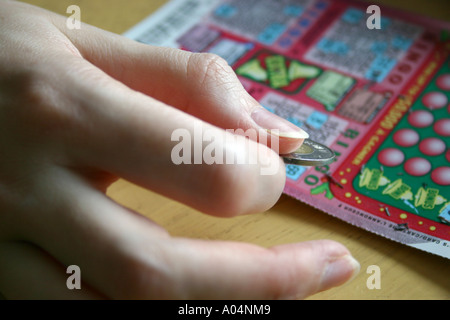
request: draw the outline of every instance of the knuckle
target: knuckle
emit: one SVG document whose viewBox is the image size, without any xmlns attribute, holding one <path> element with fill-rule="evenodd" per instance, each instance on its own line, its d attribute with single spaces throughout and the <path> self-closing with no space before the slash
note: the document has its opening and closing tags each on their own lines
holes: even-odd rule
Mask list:
<svg viewBox="0 0 450 320">
<path fill-rule="evenodd" d="M 61 126 L 64 118 L 61 106 L 57 101 L 58 97 L 57 89 L 44 72 L 25 72 L 12 76 L 7 87 L 7 92 L 0 93 L 6 99 L 0 99 L 5 102 L 2 108 L 2 113 L 7 113 L 10 120 L 17 122 L 22 125 L 26 125 L 28 130 L 38 129 L 42 132 L 46 132 L 50 127 L 56 125 Z"/>
<path fill-rule="evenodd" d="M 204 68 L 205 69 L 214 73 L 225 71 L 223 72 L 229 72 L 231 69 L 227 62 L 221 57 L 215 54 L 210 53 L 206 53 L 201 55 Z"/>
<path fill-rule="evenodd" d="M 35 116 L 36 116 L 36 113 L 48 113 L 52 106 L 51 96 L 52 94 L 53 88 L 50 82 L 42 76 L 32 75 L 24 82 L 22 87 L 23 93 L 24 102 L 21 106 L 21 110 L 17 110 L 28 114 L 32 113 Z M 41 117 L 35 118 L 37 117 L 32 117 L 35 119 L 41 119 Z M 46 117 L 45 119 L 51 119 Z"/>
<path fill-rule="evenodd" d="M 202 86 L 208 86 L 220 84 L 223 84 L 230 81 L 230 79 L 234 80 L 235 76 L 234 72 L 227 62 L 222 58 L 216 54 L 208 53 L 195 53 L 190 56 L 188 64 L 188 76 L 190 79 L 191 75 L 194 79 L 198 79 L 198 83 Z"/>
<path fill-rule="evenodd" d="M 82 116 L 79 106 L 79 99 L 72 91 L 67 89 L 71 82 L 66 80 L 71 76 L 40 68 L 39 70 L 34 70 L 19 72 L 10 77 L 10 81 L 0 89 L 0 118 L 8 119 L 7 123 L 10 139 L 27 145 L 32 144 L 36 146 L 43 143 L 48 146 L 53 142 L 61 141 L 77 130 L 83 127 Z"/>
</svg>

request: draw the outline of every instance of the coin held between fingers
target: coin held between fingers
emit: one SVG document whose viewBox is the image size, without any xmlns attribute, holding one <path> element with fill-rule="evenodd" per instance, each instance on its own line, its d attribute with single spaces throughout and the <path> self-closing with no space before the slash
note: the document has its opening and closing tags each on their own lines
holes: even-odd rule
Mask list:
<svg viewBox="0 0 450 320">
<path fill-rule="evenodd" d="M 335 153 L 329 148 L 325 146 L 310 139 L 305 139 L 300 147 L 292 153 L 280 155 L 283 159 L 286 164 L 290 164 L 306 166 L 321 166 L 329 164 L 335 161 Z"/>
</svg>

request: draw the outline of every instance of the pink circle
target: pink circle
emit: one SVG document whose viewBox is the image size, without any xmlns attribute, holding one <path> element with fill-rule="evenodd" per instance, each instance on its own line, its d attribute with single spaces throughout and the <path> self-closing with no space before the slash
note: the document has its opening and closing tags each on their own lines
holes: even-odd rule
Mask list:
<svg viewBox="0 0 450 320">
<path fill-rule="evenodd" d="M 404 165 L 404 168 L 407 173 L 413 176 L 422 176 L 428 173 L 431 169 L 431 165 L 429 161 L 423 158 L 416 157 L 407 160 Z"/>
<path fill-rule="evenodd" d="M 396 166 L 400 164 L 404 161 L 404 156 L 403 152 L 395 148 L 388 148 L 381 151 L 378 156 L 378 159 L 382 165 L 390 167 Z"/>
<path fill-rule="evenodd" d="M 431 109 L 441 108 L 445 107 L 448 101 L 446 95 L 441 92 L 430 92 L 425 95 L 422 100 L 423 104 L 427 107 Z"/>
<path fill-rule="evenodd" d="M 439 76 L 436 82 L 437 85 L 440 89 L 445 90 L 450 90 L 450 74 L 446 74 Z"/>
<path fill-rule="evenodd" d="M 440 139 L 432 137 L 433 138 L 427 138 L 422 141 L 419 145 L 419 150 L 426 155 L 431 156 L 436 156 L 441 154 L 446 150 L 446 146 L 444 142 Z"/>
<path fill-rule="evenodd" d="M 450 167 L 439 167 L 432 171 L 431 175 L 431 179 L 437 184 L 446 186 L 450 185 Z"/>
<path fill-rule="evenodd" d="M 415 131 L 411 129 L 401 129 L 394 134 L 393 139 L 396 144 L 403 147 L 410 147 L 418 143 L 419 139 L 419 134 Z"/>
<path fill-rule="evenodd" d="M 450 149 L 448 149 L 445 155 L 446 160 L 449 162 L 450 162 Z"/>
<path fill-rule="evenodd" d="M 430 112 L 423 110 L 419 110 L 411 113 L 408 117 L 408 121 L 411 125 L 415 127 L 422 128 L 426 127 L 432 124 L 434 120 L 433 116 Z"/>
<path fill-rule="evenodd" d="M 434 131 L 441 136 L 447 137 L 450 136 L 450 119 L 448 118 L 446 119 L 442 119 L 437 121 L 434 125 Z"/>
</svg>

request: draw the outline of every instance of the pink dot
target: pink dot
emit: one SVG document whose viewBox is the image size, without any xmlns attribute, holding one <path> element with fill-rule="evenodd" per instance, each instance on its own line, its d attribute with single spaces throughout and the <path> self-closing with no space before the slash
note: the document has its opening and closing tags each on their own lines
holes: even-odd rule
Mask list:
<svg viewBox="0 0 450 320">
<path fill-rule="evenodd" d="M 413 176 L 422 176 L 428 173 L 431 169 L 431 165 L 429 161 L 423 158 L 416 157 L 410 159 L 405 162 L 404 167 L 405 171 L 409 174 Z"/>
<path fill-rule="evenodd" d="M 404 161 L 404 156 L 403 152 L 395 148 L 388 148 L 381 151 L 378 156 L 378 159 L 382 165 L 390 167 L 396 166 L 400 164 Z"/>
<path fill-rule="evenodd" d="M 411 125 L 415 127 L 422 128 L 426 127 L 432 124 L 434 120 L 433 116 L 430 112 L 423 110 L 419 110 L 411 113 L 408 117 L 408 121 Z"/>
<path fill-rule="evenodd" d="M 439 88 L 443 90 L 450 90 L 450 74 L 443 74 L 445 75 L 441 75 L 437 80 L 436 83 Z"/>
<path fill-rule="evenodd" d="M 446 160 L 449 162 L 450 162 L 450 149 L 448 149 L 445 155 Z"/>
<path fill-rule="evenodd" d="M 441 136 L 447 137 L 450 136 L 450 119 L 446 118 L 448 119 L 442 119 L 437 121 L 434 125 L 434 131 Z"/>
<path fill-rule="evenodd" d="M 437 184 L 446 186 L 450 185 L 450 167 L 439 167 L 432 171 L 431 175 L 431 179 Z"/>
<path fill-rule="evenodd" d="M 446 146 L 444 142 L 440 139 L 432 137 L 433 138 L 427 138 L 422 141 L 419 145 L 419 150 L 426 155 L 430 156 L 434 156 L 442 154 L 446 149 Z"/>
<path fill-rule="evenodd" d="M 396 144 L 403 147 L 410 147 L 416 144 L 419 140 L 419 134 L 415 131 L 411 129 L 401 129 L 394 134 L 393 139 Z"/>
<path fill-rule="evenodd" d="M 423 104 L 427 107 L 431 109 L 441 108 L 445 107 L 448 101 L 446 95 L 441 92 L 430 92 L 425 95 L 422 100 Z"/>
</svg>

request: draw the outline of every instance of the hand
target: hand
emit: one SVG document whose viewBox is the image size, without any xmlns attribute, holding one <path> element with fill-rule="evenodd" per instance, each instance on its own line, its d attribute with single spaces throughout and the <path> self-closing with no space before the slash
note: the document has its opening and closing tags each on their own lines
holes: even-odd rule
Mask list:
<svg viewBox="0 0 450 320">
<path fill-rule="evenodd" d="M 253 298 L 301 298 L 345 282 L 355 274 L 359 266 L 345 247 L 330 240 L 285 245 L 267 249 L 248 244 L 176 238 L 170 237 L 165 230 L 148 219 L 114 202 L 105 195 L 106 188 L 119 177 L 160 193 L 209 214 L 231 216 L 263 211 L 271 207 L 282 193 L 285 181 L 284 166 L 277 153 L 257 142 L 238 137 L 234 143 L 218 145 L 226 151 L 250 156 L 254 145 L 269 163 L 279 165 L 279 170 L 273 175 L 260 175 L 261 161 L 252 165 L 175 165 L 171 159 L 171 151 L 175 144 L 170 138 L 175 129 L 184 128 L 194 135 L 196 126 L 209 129 L 216 136 L 228 137 L 224 129 L 258 129 L 260 142 L 262 129 L 279 129 L 279 151 L 288 152 L 299 146 L 305 136 L 303 131 L 267 112 L 245 91 L 229 66 L 217 56 L 142 45 L 87 25 L 78 30 L 67 30 L 64 18 L 38 8 L 14 1 L 0 1 L 0 235 L 0 291 L 6 298 L 35 299 L 97 298 L 142 299 L 202 298 L 206 299 Z M 66 286 L 66 266 L 76 264 L 82 271 L 82 290 L 68 290 Z"/>
</svg>

